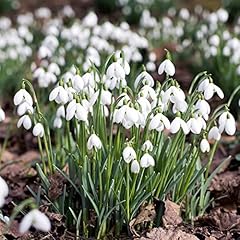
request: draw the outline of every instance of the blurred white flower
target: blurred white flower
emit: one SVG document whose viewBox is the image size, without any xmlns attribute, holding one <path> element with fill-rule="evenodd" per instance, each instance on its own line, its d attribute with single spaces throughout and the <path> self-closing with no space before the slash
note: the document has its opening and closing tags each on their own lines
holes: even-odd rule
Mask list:
<svg viewBox="0 0 240 240">
<path fill-rule="evenodd" d="M 93 12 L 89 12 L 83 19 L 82 22 L 84 26 L 91 28 L 97 25 L 98 19 L 97 15 Z"/>
<path fill-rule="evenodd" d="M 227 22 L 229 15 L 227 11 L 225 9 L 221 8 L 219 9 L 218 9 L 216 13 L 219 20 L 219 21 L 224 23 Z"/>
<path fill-rule="evenodd" d="M 34 126 L 33 131 L 33 135 L 37 137 L 43 137 L 44 135 L 44 128 L 42 124 L 40 123 L 38 123 Z"/>
<path fill-rule="evenodd" d="M 4 121 L 5 119 L 5 113 L 1 107 L 0 108 L 0 122 Z"/>
<path fill-rule="evenodd" d="M 160 75 L 164 72 L 170 76 L 173 76 L 175 73 L 175 67 L 173 63 L 168 59 L 167 59 L 163 61 L 160 65 L 158 69 L 158 74 Z"/>
<path fill-rule="evenodd" d="M 207 142 L 207 138 L 206 140 L 205 138 L 201 140 L 200 145 L 201 152 L 206 153 L 204 152 L 209 152 L 210 150 L 210 145 L 208 141 Z"/>
<path fill-rule="evenodd" d="M 134 149 L 132 147 L 128 146 L 126 147 L 125 147 L 122 154 L 123 156 L 123 158 L 126 163 L 130 163 L 131 161 L 136 160 L 136 153 Z"/>
<path fill-rule="evenodd" d="M 32 126 L 32 122 L 30 117 L 28 116 L 30 115 L 24 115 L 18 120 L 17 125 L 18 129 L 19 128 L 23 125 L 23 127 L 27 130 L 29 130 Z"/>
<path fill-rule="evenodd" d="M 59 128 L 59 130 L 62 126 L 62 119 L 60 117 L 56 117 L 54 120 L 53 124 L 54 128 Z"/>
<path fill-rule="evenodd" d="M 45 232 L 49 232 L 51 229 L 51 224 L 49 219 L 45 214 L 41 212 L 37 209 L 34 209 L 29 212 L 29 213 L 25 215 L 20 224 L 19 228 L 19 232 L 22 234 L 26 233 L 30 228 L 32 226 L 37 230 L 39 230 Z"/>
<path fill-rule="evenodd" d="M 96 150 L 101 149 L 102 147 L 102 143 L 100 139 L 96 134 L 92 134 L 89 138 L 87 143 L 87 147 L 89 151 L 90 150 L 94 148 Z"/>
<path fill-rule="evenodd" d="M 4 179 L 0 176 L 0 208 L 4 205 L 5 201 L 5 199 L 7 196 L 9 192 L 9 189 L 7 184 Z"/>
</svg>

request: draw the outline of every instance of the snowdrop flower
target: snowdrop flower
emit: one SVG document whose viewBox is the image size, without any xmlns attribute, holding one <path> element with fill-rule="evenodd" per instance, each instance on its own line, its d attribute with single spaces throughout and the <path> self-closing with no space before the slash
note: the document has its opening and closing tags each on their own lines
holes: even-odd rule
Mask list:
<svg viewBox="0 0 240 240">
<path fill-rule="evenodd" d="M 55 100 L 57 102 L 55 103 L 61 104 L 65 104 L 67 103 L 69 99 L 68 93 L 62 86 L 58 86 L 54 88 L 50 93 L 49 97 L 49 101 L 51 101 Z"/>
<path fill-rule="evenodd" d="M 200 83 L 198 87 L 198 90 L 204 94 L 204 98 L 207 100 L 211 99 L 213 97 L 214 93 L 218 93 L 216 94 L 220 97 L 219 98 L 223 99 L 224 98 L 224 94 L 222 90 L 216 85 L 208 79 L 206 79 Z"/>
<path fill-rule="evenodd" d="M 107 87 L 111 89 L 111 90 L 115 88 L 115 87 L 119 88 L 120 86 L 120 84 L 121 82 L 124 87 L 126 84 L 124 80 L 125 80 L 125 72 L 122 66 L 117 62 L 113 62 L 108 68 L 106 72 L 106 83 Z"/>
<path fill-rule="evenodd" d="M 74 98 L 68 105 L 66 109 L 66 120 L 69 121 L 75 116 L 79 121 L 85 121 L 86 123 L 88 116 L 88 112 L 79 102 L 78 104 Z"/>
<path fill-rule="evenodd" d="M 199 99 L 196 104 L 195 107 L 195 108 L 197 111 L 197 112 L 201 114 L 206 121 L 208 120 L 210 112 L 211 112 L 210 106 L 208 102 L 203 99 Z"/>
<path fill-rule="evenodd" d="M 218 47 L 220 43 L 220 39 L 219 36 L 215 34 L 216 35 L 212 35 L 209 40 L 209 43 L 212 45 L 217 47 L 217 45 Z"/>
<path fill-rule="evenodd" d="M 190 118 L 187 123 L 189 129 L 192 133 L 196 134 L 200 134 L 201 130 L 206 128 L 206 123 L 202 117 L 192 117 L 194 118 Z"/>
<path fill-rule="evenodd" d="M 32 126 L 32 122 L 29 116 L 30 115 L 24 115 L 18 120 L 17 125 L 18 129 L 19 128 L 23 125 L 23 127 L 27 130 L 29 130 Z"/>
<path fill-rule="evenodd" d="M 34 126 L 33 131 L 33 135 L 37 137 L 43 137 L 44 135 L 44 128 L 42 124 L 40 123 L 38 123 Z"/>
<path fill-rule="evenodd" d="M 160 65 L 158 69 L 158 74 L 161 75 L 164 71 L 167 75 L 172 76 L 175 74 L 175 67 L 173 63 L 168 59 L 167 59 L 163 61 Z"/>
<path fill-rule="evenodd" d="M 146 153 L 141 157 L 140 162 L 140 166 L 143 168 L 147 168 L 151 166 L 155 166 L 155 161 L 154 159 L 150 154 Z"/>
<path fill-rule="evenodd" d="M 33 101 L 31 95 L 24 89 L 20 89 L 15 95 L 13 101 L 14 99 L 14 105 L 17 106 L 24 102 L 26 102 L 30 105 L 33 105 Z"/>
<path fill-rule="evenodd" d="M 117 61 L 123 68 L 125 72 L 126 75 L 129 75 L 130 73 L 130 68 L 129 64 L 126 59 L 124 60 L 123 58 L 119 58 Z"/>
<path fill-rule="evenodd" d="M 209 152 L 210 150 L 210 145 L 208 141 L 207 142 L 207 138 L 206 140 L 205 138 L 201 140 L 200 145 L 201 152 L 206 153 L 204 152 Z"/>
<path fill-rule="evenodd" d="M 5 113 L 1 107 L 0 108 L 0 122 L 4 121 L 5 119 Z"/>
<path fill-rule="evenodd" d="M 82 76 L 76 75 L 75 75 L 72 80 L 73 82 L 73 88 L 78 92 L 82 91 L 84 87 L 84 82 L 82 78 L 80 77 Z"/>
<path fill-rule="evenodd" d="M 114 113 L 114 122 L 118 123 L 122 123 L 124 127 L 128 129 L 132 127 L 134 125 L 138 127 L 141 122 L 142 119 L 141 118 L 142 116 L 140 112 L 134 108 L 127 105 L 123 105 L 120 109 L 116 109 Z"/>
<path fill-rule="evenodd" d="M 133 160 L 131 164 L 131 172 L 135 174 L 139 173 L 140 169 L 140 166 L 137 160 Z"/>
<path fill-rule="evenodd" d="M 161 113 L 157 113 L 151 120 L 149 124 L 149 130 L 153 130 L 155 129 L 159 132 L 163 131 L 165 129 L 163 128 L 170 129 L 170 122 L 166 116 L 165 116 Z"/>
<path fill-rule="evenodd" d="M 145 71 L 144 71 L 140 73 L 137 77 L 134 83 L 134 87 L 136 90 L 139 85 L 140 84 L 147 85 L 151 87 L 155 86 L 154 85 L 154 81 L 151 75 Z"/>
<path fill-rule="evenodd" d="M 54 128 L 58 128 L 59 130 L 62 126 L 62 119 L 60 117 L 56 117 L 54 120 L 53 124 Z"/>
<path fill-rule="evenodd" d="M 225 112 L 221 114 L 219 118 L 219 130 L 221 134 L 224 130 L 225 130 L 228 135 L 234 135 L 236 131 L 236 125 L 235 120 L 233 116 L 230 112 Z"/>
<path fill-rule="evenodd" d="M 27 113 L 31 113 L 31 115 L 34 111 L 32 105 L 29 104 L 29 103 L 25 101 L 20 104 L 19 105 L 17 109 L 17 113 L 20 117 L 21 116 Z"/>
<path fill-rule="evenodd" d="M 218 127 L 215 126 L 211 128 L 208 134 L 208 140 L 218 140 L 216 141 L 220 140 L 221 136 L 221 134 L 218 128 Z"/>
<path fill-rule="evenodd" d="M 89 138 L 87 144 L 88 151 L 89 149 L 90 151 L 93 147 L 95 150 L 103 148 L 102 147 L 102 143 L 100 139 L 96 134 L 92 134 Z"/>
<path fill-rule="evenodd" d="M 110 105 L 112 100 L 112 93 L 110 91 L 102 89 L 101 93 L 101 97 L 100 101 L 102 105 Z M 93 106 L 97 100 L 99 96 L 100 90 L 99 90 L 95 92 L 91 98 L 90 101 L 91 106 Z"/>
<path fill-rule="evenodd" d="M 65 118 L 65 108 L 63 104 L 62 106 L 58 107 L 56 114 L 57 117 L 62 118 L 60 117 Z"/>
<path fill-rule="evenodd" d="M 172 122 L 170 128 L 170 132 L 174 134 L 175 133 L 177 133 L 180 129 L 181 127 L 183 131 L 186 136 L 189 132 L 190 131 L 188 126 L 186 122 L 182 119 L 180 117 L 176 117 Z"/>
<path fill-rule="evenodd" d="M 34 209 L 29 212 L 29 213 L 25 215 L 20 224 L 19 228 L 19 232 L 22 234 L 26 233 L 30 228 L 32 226 L 37 230 L 39 230 L 45 232 L 49 232 L 51 228 L 51 224 L 49 218 L 44 214 L 37 209 Z"/>
<path fill-rule="evenodd" d="M 123 156 L 123 158 L 126 163 L 130 163 L 131 161 L 136 160 L 136 153 L 134 149 L 132 147 L 128 146 L 126 147 L 125 147 L 122 154 Z"/>
<path fill-rule="evenodd" d="M 5 199 L 7 196 L 9 192 L 9 189 L 7 184 L 4 179 L 0 176 L 0 208 L 4 205 L 5 201 Z"/>
<path fill-rule="evenodd" d="M 150 140 L 148 140 L 143 143 L 145 144 L 143 144 L 141 149 L 143 150 L 141 151 L 147 151 L 145 152 L 150 151 L 150 153 L 153 149 L 153 146 Z"/>
</svg>

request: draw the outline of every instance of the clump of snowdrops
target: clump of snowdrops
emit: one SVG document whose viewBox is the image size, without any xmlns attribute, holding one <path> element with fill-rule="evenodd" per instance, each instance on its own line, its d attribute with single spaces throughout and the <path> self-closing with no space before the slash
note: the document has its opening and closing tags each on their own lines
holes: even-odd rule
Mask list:
<svg viewBox="0 0 240 240">
<path fill-rule="evenodd" d="M 167 58 L 159 65 L 158 74 L 166 74 L 166 80 L 161 84 L 153 79 L 144 67 L 135 79 L 133 88 L 129 87 L 126 78 L 130 73 L 131 69 L 122 52 L 110 56 L 100 71 L 93 63 L 87 72 L 81 74 L 77 67 L 73 78 L 61 78 L 49 94 L 49 109 L 55 109 L 53 122 L 49 122 L 40 108 L 37 96 L 30 81 L 23 79 L 22 88 L 14 95 L 14 103 L 17 107 L 19 118 L 17 125 L 28 130 L 32 129 L 33 135 L 37 137 L 42 160 L 41 164 L 37 164 L 37 168 L 42 184 L 37 193 L 32 192 L 39 202 L 49 201 L 53 210 L 66 216 L 69 228 L 75 228 L 78 235 L 102 237 L 111 231 L 118 236 L 128 224 L 130 220 L 136 216 L 141 205 L 146 202 L 151 203 L 155 199 L 163 200 L 169 198 L 182 205 L 187 219 L 191 220 L 196 216 L 204 214 L 211 201 L 208 186 L 211 179 L 221 167 L 221 165 L 209 176 L 209 169 L 222 134 L 234 135 L 236 130 L 235 119 L 229 111 L 229 107 L 234 96 L 239 89 L 234 92 L 228 103 L 220 106 L 212 112 L 209 102 L 215 94 L 220 99 L 224 99 L 224 93 L 218 86 L 214 84 L 210 74 L 206 72 L 199 73 L 194 79 L 187 93 L 183 91 L 174 76 L 176 71 L 168 51 Z M 48 190 L 51 185 L 48 177 L 60 174 L 66 181 L 60 194 L 55 199 L 48 195 Z M 207 166 L 202 164 L 201 158 L 208 158 Z M 55 128 L 54 132 L 49 131 L 51 127 Z"/>
</svg>

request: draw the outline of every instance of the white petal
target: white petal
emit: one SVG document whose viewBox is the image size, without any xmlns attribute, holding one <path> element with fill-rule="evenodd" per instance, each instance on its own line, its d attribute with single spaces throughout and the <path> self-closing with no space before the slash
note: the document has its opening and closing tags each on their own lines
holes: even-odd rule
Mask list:
<svg viewBox="0 0 240 240">
<path fill-rule="evenodd" d="M 170 132 L 174 134 L 175 133 L 179 131 L 180 127 L 180 121 L 178 120 L 180 120 L 177 116 L 172 122 L 170 128 Z"/>
<path fill-rule="evenodd" d="M 131 166 L 131 172 L 136 174 L 139 173 L 140 169 L 140 168 L 139 164 L 137 160 L 133 160 L 135 161 L 132 161 Z"/>
</svg>

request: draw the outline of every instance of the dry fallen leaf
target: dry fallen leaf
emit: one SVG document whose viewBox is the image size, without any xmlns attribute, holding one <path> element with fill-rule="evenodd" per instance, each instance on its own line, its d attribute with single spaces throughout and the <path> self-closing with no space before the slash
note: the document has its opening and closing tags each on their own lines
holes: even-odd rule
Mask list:
<svg viewBox="0 0 240 240">
<path fill-rule="evenodd" d="M 200 240 L 197 237 L 191 234 L 185 232 L 179 229 L 171 228 L 172 229 L 154 228 L 148 233 L 147 233 L 146 237 L 142 237 L 138 240 Z"/>
<path fill-rule="evenodd" d="M 140 209 L 140 213 L 137 216 L 137 217 L 130 221 L 129 225 L 131 233 L 134 235 L 132 236 L 139 236 L 135 229 L 135 226 L 140 224 L 153 221 L 155 219 L 156 215 L 155 205 L 153 204 L 147 204 L 149 205 L 143 204 Z"/>
<path fill-rule="evenodd" d="M 170 201 L 171 200 L 166 200 L 165 203 L 165 210 L 163 218 L 163 226 L 167 228 L 170 226 L 176 226 L 182 223 L 183 220 L 182 219 L 180 215 L 180 206 L 175 203 Z"/>
</svg>

